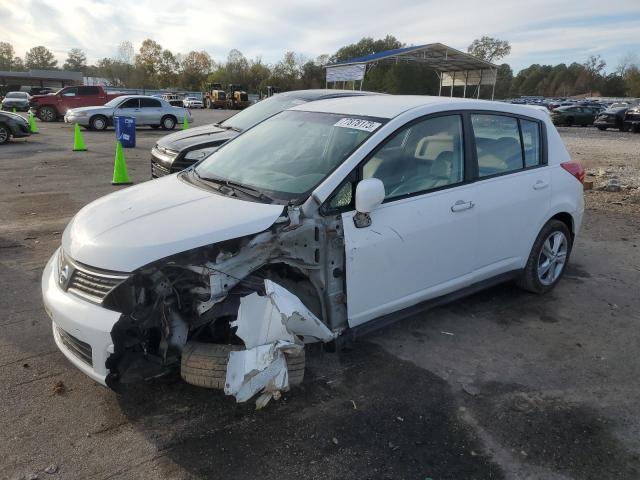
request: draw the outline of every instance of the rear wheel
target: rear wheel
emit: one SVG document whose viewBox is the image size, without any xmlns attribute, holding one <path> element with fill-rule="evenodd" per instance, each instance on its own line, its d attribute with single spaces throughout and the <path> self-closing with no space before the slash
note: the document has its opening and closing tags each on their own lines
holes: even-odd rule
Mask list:
<svg viewBox="0 0 640 480">
<path fill-rule="evenodd" d="M 518 286 L 530 292 L 541 294 L 550 291 L 559 281 L 568 262 L 572 246 L 572 240 L 570 232 L 566 224 L 558 220 L 552 219 L 541 230 L 533 246 L 522 276 L 517 282 Z"/>
<path fill-rule="evenodd" d="M 52 122 L 56 120 L 57 118 L 57 112 L 51 107 L 45 106 L 43 107 L 42 107 L 38 110 L 37 115 L 42 121 L 47 122 Z"/>
<path fill-rule="evenodd" d="M 165 116 L 161 119 L 161 125 L 164 130 L 172 130 L 174 129 L 177 122 L 175 117 L 169 115 Z"/>
<path fill-rule="evenodd" d="M 10 132 L 9 128 L 5 125 L 0 124 L 0 144 L 3 144 L 9 141 L 10 137 Z"/>
</svg>

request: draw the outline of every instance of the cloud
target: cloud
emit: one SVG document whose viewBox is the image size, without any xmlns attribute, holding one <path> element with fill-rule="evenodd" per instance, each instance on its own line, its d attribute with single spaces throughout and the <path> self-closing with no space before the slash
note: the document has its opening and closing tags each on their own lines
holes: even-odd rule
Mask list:
<svg viewBox="0 0 640 480">
<path fill-rule="evenodd" d="M 528 2 L 459 0 L 448 2 L 437 0 L 397 0 L 382 5 L 368 1 L 309 0 L 304 2 L 290 0 L 218 2 L 202 0 L 138 0 L 124 3 L 110 0 L 68 0 L 57 2 L 42 0 L 13 2 L 8 15 L 0 15 L 0 38 L 12 43 L 21 57 L 32 46 L 44 45 L 51 49 L 62 65 L 70 48 L 83 48 L 90 62 L 114 55 L 121 40 L 131 40 L 137 49 L 144 39 L 151 38 L 174 52 L 186 53 L 191 50 L 206 50 L 218 61 L 224 61 L 229 50 L 235 47 L 249 57 L 261 56 L 268 64 L 278 61 L 286 50 L 293 50 L 311 58 L 324 53 L 333 53 L 340 47 L 366 36 L 378 38 L 390 33 L 408 44 L 441 42 L 463 50 L 475 38 L 487 35 L 509 40 L 513 45 L 512 55 L 506 59 L 516 70 L 533 62 L 544 63 L 583 61 L 588 55 L 600 53 L 611 62 L 640 46 L 637 34 L 640 29 L 640 1 L 608 0 L 605 14 L 600 0 L 532 0 Z"/>
</svg>

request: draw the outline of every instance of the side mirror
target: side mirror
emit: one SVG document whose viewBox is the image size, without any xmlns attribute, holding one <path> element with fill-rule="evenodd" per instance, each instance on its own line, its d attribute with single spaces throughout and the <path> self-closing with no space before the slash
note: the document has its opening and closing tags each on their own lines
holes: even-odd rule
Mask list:
<svg viewBox="0 0 640 480">
<path fill-rule="evenodd" d="M 385 190 L 383 182 L 376 178 L 369 178 L 359 182 L 356 188 L 355 199 L 355 204 L 357 213 L 354 217 L 354 223 L 357 228 L 368 227 L 371 223 L 370 213 L 378 207 L 383 201 L 385 197 Z"/>
</svg>

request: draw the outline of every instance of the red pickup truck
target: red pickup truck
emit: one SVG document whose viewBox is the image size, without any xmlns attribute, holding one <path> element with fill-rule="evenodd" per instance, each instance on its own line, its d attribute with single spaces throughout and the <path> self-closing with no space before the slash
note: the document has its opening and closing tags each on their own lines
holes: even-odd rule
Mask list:
<svg viewBox="0 0 640 480">
<path fill-rule="evenodd" d="M 123 94 L 121 93 L 107 94 L 101 86 L 70 86 L 61 89 L 54 94 L 42 95 L 35 95 L 30 98 L 30 106 L 35 115 L 43 121 L 48 122 L 56 121 L 63 118 L 67 110 L 78 107 L 95 106 L 100 106 Z"/>
</svg>

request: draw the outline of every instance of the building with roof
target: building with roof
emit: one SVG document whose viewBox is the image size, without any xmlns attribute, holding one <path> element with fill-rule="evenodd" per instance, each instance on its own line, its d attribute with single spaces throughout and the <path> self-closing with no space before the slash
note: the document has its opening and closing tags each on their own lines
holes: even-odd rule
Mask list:
<svg viewBox="0 0 640 480">
<path fill-rule="evenodd" d="M 325 66 L 326 72 L 326 83 L 327 89 L 331 83 L 335 88 L 341 81 L 344 88 L 346 82 L 353 82 L 354 87 L 358 81 L 361 90 L 367 73 L 378 64 L 397 64 L 401 63 L 420 64 L 435 71 L 439 79 L 439 95 L 443 95 L 443 87 L 447 89 L 450 96 L 454 94 L 454 87 L 463 87 L 462 96 L 467 98 L 467 91 L 470 90 L 470 95 L 479 98 L 481 86 L 485 85 L 491 89 L 493 100 L 498 66 L 494 64 L 440 43 L 433 43 L 384 51 L 331 64 Z"/>
<path fill-rule="evenodd" d="M 81 72 L 60 70 L 30 70 L 25 72 L 9 71 L 0 71 L 0 88 L 7 90 L 19 90 L 23 87 L 49 87 L 57 89 L 70 85 L 82 85 L 83 81 L 83 76 Z"/>
</svg>

